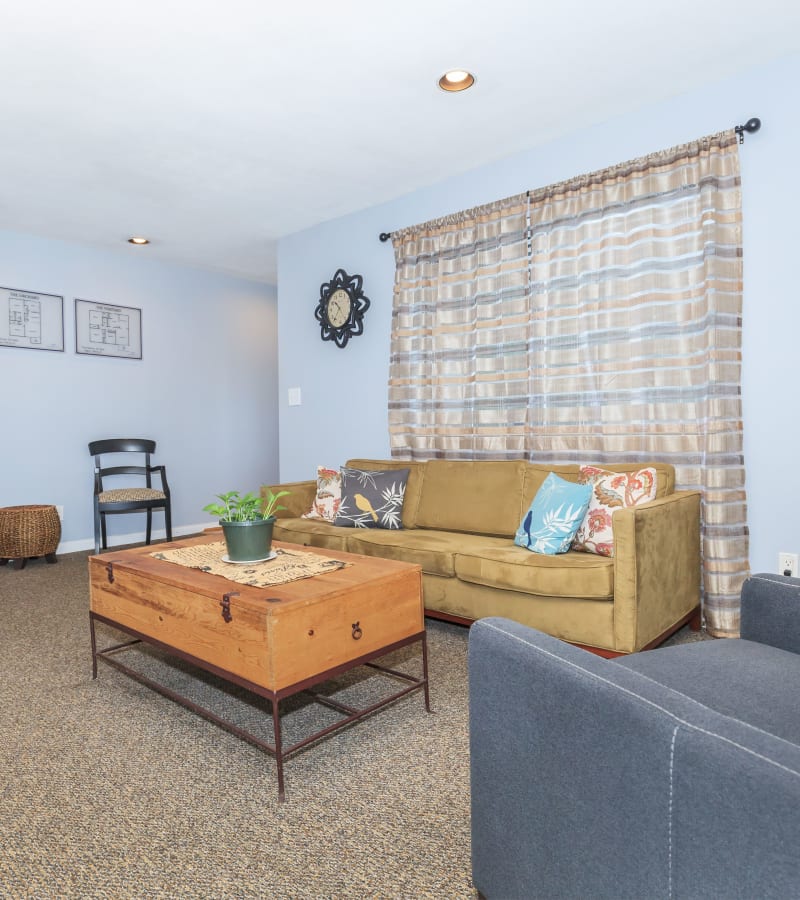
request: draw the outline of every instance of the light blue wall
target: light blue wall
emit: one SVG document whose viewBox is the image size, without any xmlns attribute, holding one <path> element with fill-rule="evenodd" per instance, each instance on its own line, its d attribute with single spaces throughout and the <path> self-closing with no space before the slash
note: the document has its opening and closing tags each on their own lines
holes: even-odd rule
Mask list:
<svg viewBox="0 0 800 900">
<path fill-rule="evenodd" d="M 146 259 L 146 247 L 112 252 L 0 231 L 0 286 L 64 295 L 65 353 L 0 347 L 0 506 L 48 502 L 65 507 L 61 552 L 92 547 L 92 461 L 86 446 L 91 439 L 118 436 L 142 436 L 157 439 L 157 461 L 166 464 L 173 498 L 173 524 L 180 534 L 212 523 L 201 509 L 218 492 L 234 488 L 253 489 L 278 477 L 276 292 L 273 287 Z M 142 308 L 143 357 L 141 361 L 75 355 L 74 303 L 77 298 Z M 108 518 L 110 543 L 136 539 L 144 530 L 144 514 Z M 162 533 L 163 515 L 157 512 L 153 525 Z"/>
<path fill-rule="evenodd" d="M 800 308 L 796 260 L 799 235 L 794 218 L 799 199 L 798 178 L 792 174 L 800 147 L 800 121 L 796 113 L 796 90 L 800 80 L 800 57 L 793 57 L 551 143 L 342 219 L 287 237 L 279 245 L 280 453 L 282 480 L 312 478 L 317 464 L 337 466 L 351 456 L 388 456 L 387 387 L 394 260 L 391 245 L 378 242 L 379 234 L 604 167 L 727 128 L 758 115 L 763 121 L 761 133 L 748 137 L 741 153 L 743 188 L 745 275 L 744 289 L 743 394 L 752 570 L 776 570 L 778 551 L 800 552 L 800 529 L 796 528 L 800 489 L 793 474 L 800 438 L 797 386 L 800 382 Z M 329 280 L 338 266 L 362 275 L 372 306 L 366 316 L 365 333 L 342 350 L 321 341 L 313 313 L 321 282 Z M 298 407 L 287 406 L 287 388 L 301 387 L 303 403 Z M 441 149 L 457 157 L 457 146 Z"/>
</svg>

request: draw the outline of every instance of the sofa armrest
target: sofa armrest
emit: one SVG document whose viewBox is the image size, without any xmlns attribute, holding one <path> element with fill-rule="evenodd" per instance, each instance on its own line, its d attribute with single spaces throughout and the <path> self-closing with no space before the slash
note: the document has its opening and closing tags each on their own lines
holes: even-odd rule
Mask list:
<svg viewBox="0 0 800 900">
<path fill-rule="evenodd" d="M 277 518 L 298 518 L 310 509 L 316 494 L 316 480 L 309 480 L 273 485 L 266 485 L 261 487 L 260 494 L 263 499 L 269 489 L 274 493 L 285 490 L 290 492 L 289 495 L 281 498 L 279 504 L 287 508 L 275 513 Z"/>
<path fill-rule="evenodd" d="M 763 573 L 751 575 L 743 584 L 741 595 L 741 637 L 800 654 L 800 578 Z"/>
<path fill-rule="evenodd" d="M 638 506 L 615 510 L 612 521 L 615 548 L 614 649 L 623 652 L 632 652 L 641 649 L 698 606 L 701 598 L 700 507 L 701 494 L 696 491 L 680 491 Z"/>
</svg>

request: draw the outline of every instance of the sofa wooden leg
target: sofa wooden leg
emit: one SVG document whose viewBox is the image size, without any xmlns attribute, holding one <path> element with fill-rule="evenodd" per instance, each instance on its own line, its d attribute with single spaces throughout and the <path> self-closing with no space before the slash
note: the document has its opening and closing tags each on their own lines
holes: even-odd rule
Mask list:
<svg viewBox="0 0 800 900">
<path fill-rule="evenodd" d="M 696 612 L 692 617 L 689 622 L 691 630 L 697 632 L 701 631 L 702 621 L 701 611 L 699 607 Z"/>
</svg>

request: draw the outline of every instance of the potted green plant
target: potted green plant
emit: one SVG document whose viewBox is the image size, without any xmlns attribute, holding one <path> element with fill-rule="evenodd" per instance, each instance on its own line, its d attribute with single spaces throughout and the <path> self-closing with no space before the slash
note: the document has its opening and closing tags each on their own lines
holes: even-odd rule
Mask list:
<svg viewBox="0 0 800 900">
<path fill-rule="evenodd" d="M 287 491 L 273 492 L 267 488 L 265 499 L 250 492 L 242 495 L 237 491 L 231 491 L 216 496 L 222 503 L 212 503 L 204 506 L 202 510 L 218 517 L 225 538 L 228 560 L 232 562 L 251 562 L 263 560 L 269 557 L 271 550 L 272 535 L 275 518 L 274 513 L 286 507 L 277 504 L 280 498 L 291 493 Z"/>
</svg>

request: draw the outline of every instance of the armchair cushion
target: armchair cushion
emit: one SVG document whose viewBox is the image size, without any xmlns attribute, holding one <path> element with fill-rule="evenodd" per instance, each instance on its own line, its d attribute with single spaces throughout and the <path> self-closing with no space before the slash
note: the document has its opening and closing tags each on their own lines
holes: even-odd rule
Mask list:
<svg viewBox="0 0 800 900">
<path fill-rule="evenodd" d="M 754 641 L 731 639 L 697 641 L 619 657 L 610 662 L 637 672 L 686 696 L 720 713 L 776 735 L 794 743 L 800 744 L 800 717 L 797 699 L 800 695 L 800 661 L 795 654 Z"/>
</svg>

